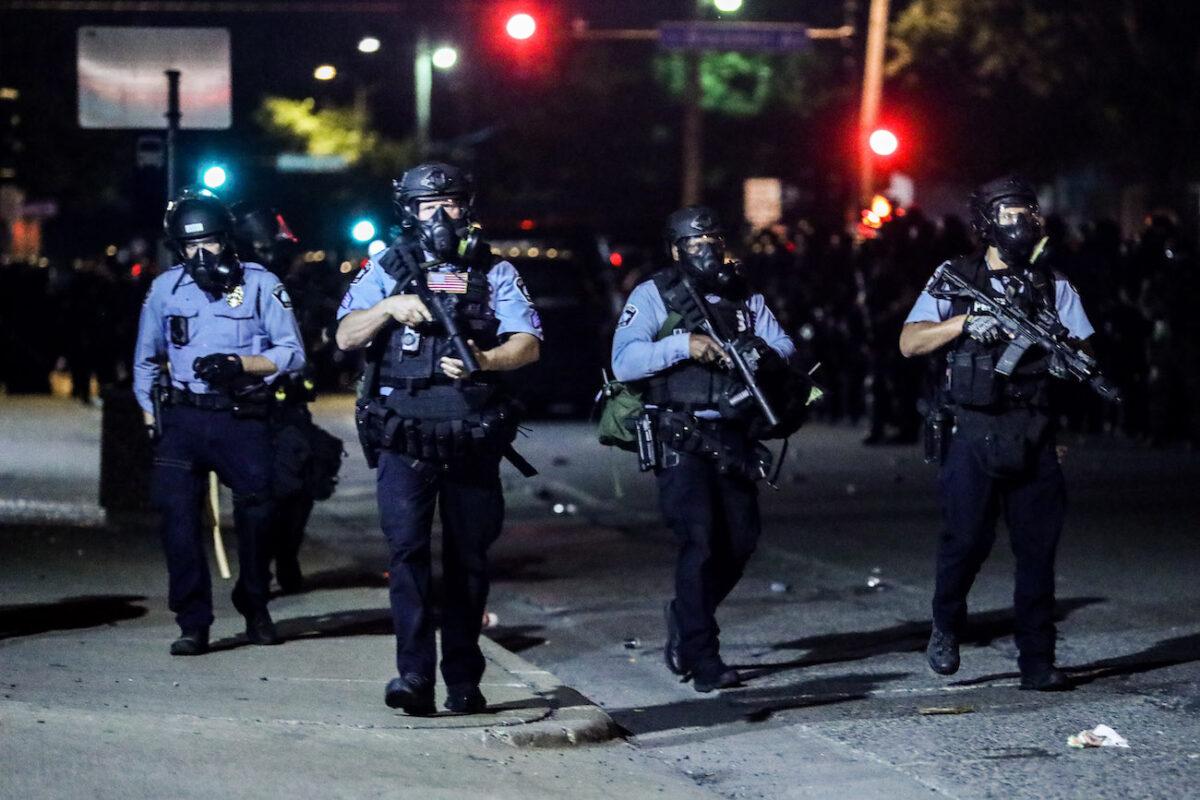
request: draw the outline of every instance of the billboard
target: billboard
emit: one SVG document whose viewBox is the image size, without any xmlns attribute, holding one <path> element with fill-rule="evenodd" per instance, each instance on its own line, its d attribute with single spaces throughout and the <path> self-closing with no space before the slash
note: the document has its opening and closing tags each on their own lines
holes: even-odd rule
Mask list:
<svg viewBox="0 0 1200 800">
<path fill-rule="evenodd" d="M 167 92 L 166 70 L 172 69 L 180 71 L 181 129 L 225 129 L 231 126 L 230 32 L 223 28 L 113 27 L 81 27 L 77 34 L 78 54 L 79 120 L 81 127 L 91 129 L 162 129 L 166 128 Z"/>
</svg>

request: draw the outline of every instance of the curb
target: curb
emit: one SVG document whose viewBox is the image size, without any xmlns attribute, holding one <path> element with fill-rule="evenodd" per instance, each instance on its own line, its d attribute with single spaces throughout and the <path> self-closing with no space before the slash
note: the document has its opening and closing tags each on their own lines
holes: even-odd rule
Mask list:
<svg viewBox="0 0 1200 800">
<path fill-rule="evenodd" d="M 565 686 L 556 676 L 497 644 L 485 635 L 480 638 L 480 646 L 485 656 L 549 701 L 552 710 L 545 719 L 520 725 L 484 728 L 481 735 L 485 745 L 502 745 L 520 748 L 557 748 L 606 742 L 622 736 L 622 731 L 606 712 L 578 692 Z"/>
</svg>

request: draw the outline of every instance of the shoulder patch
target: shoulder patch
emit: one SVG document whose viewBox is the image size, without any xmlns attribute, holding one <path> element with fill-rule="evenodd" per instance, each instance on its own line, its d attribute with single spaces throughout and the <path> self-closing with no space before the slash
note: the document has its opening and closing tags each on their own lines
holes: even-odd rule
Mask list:
<svg viewBox="0 0 1200 800">
<path fill-rule="evenodd" d="M 272 291 L 272 294 L 279 303 L 286 309 L 292 309 L 292 302 L 285 286 L 281 283 L 275 286 Z"/>
<path fill-rule="evenodd" d="M 517 275 L 515 279 L 515 285 L 527 302 L 532 304 L 533 300 L 530 293 L 521 276 Z"/>
<path fill-rule="evenodd" d="M 631 303 L 626 305 L 621 313 L 617 326 L 619 328 L 624 328 L 631 324 L 639 312 L 639 310 L 636 305 Z"/>
</svg>

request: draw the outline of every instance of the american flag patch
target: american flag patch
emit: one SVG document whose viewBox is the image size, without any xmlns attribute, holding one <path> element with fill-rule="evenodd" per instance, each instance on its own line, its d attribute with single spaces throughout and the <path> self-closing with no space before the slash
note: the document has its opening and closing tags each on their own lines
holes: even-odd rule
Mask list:
<svg viewBox="0 0 1200 800">
<path fill-rule="evenodd" d="M 430 290 L 436 292 L 460 294 L 466 294 L 468 285 L 468 273 L 450 272 L 431 272 L 426 275 L 427 286 Z"/>
</svg>

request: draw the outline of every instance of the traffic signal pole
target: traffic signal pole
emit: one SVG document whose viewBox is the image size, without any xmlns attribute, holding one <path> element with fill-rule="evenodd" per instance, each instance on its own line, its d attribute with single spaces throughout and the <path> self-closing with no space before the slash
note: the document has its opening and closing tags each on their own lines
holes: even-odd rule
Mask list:
<svg viewBox="0 0 1200 800">
<path fill-rule="evenodd" d="M 180 125 L 181 112 L 180 107 L 180 70 L 166 70 L 165 74 L 168 82 L 168 107 L 165 115 L 167 122 L 165 144 L 166 178 L 166 189 L 168 202 L 174 199 L 176 192 L 176 140 Z"/>
<path fill-rule="evenodd" d="M 871 0 L 864 65 L 864 73 L 858 132 L 859 178 L 859 202 L 864 206 L 869 202 L 874 193 L 875 170 L 874 157 L 869 146 L 868 138 L 878 122 L 882 96 L 883 64 L 887 33 L 889 6 L 889 0 Z"/>
</svg>

